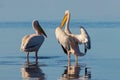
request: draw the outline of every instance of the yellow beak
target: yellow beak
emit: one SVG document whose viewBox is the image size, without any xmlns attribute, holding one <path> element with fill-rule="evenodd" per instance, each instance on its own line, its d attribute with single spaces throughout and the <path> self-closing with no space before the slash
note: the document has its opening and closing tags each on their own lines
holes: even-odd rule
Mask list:
<svg viewBox="0 0 120 80">
<path fill-rule="evenodd" d="M 65 14 L 61 23 L 59 27 L 62 29 L 64 25 L 68 18 L 68 14 Z"/>
</svg>

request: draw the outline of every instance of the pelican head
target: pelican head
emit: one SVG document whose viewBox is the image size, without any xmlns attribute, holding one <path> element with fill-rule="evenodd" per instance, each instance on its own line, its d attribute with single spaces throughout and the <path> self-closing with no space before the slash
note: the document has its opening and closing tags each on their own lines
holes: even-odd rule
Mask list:
<svg viewBox="0 0 120 80">
<path fill-rule="evenodd" d="M 83 38 L 83 42 L 85 46 L 85 54 L 87 51 L 87 49 L 91 49 L 91 43 L 90 38 L 87 32 L 84 27 L 81 26 L 80 29 L 81 34 Z"/>
<path fill-rule="evenodd" d="M 41 34 L 42 34 L 47 37 L 46 33 L 44 31 L 37 20 L 33 20 L 32 24 L 33 28 L 36 32 L 36 33 L 40 35 Z"/>
<path fill-rule="evenodd" d="M 61 30 L 62 29 L 65 23 L 68 22 L 69 18 L 70 18 L 70 14 L 69 10 L 66 10 L 62 21 L 60 25 Z"/>
</svg>

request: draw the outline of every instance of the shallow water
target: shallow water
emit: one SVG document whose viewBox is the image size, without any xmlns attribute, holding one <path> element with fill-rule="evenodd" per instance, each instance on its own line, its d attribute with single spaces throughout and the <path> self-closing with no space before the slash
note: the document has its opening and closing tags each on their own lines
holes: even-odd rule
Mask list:
<svg viewBox="0 0 120 80">
<path fill-rule="evenodd" d="M 38 69 L 37 72 L 32 72 L 43 75 L 41 76 L 36 76 L 31 79 L 35 79 L 35 77 L 43 78 L 47 80 L 58 80 L 63 79 L 63 75 L 65 74 L 68 69 L 67 57 L 62 50 L 60 46 L 56 40 L 55 35 L 54 33 L 55 29 L 59 24 L 58 22 L 41 22 L 41 24 L 44 28 L 45 31 L 48 36 L 39 51 L 39 62 L 37 66 L 36 65 L 34 66 L 35 57 L 34 53 L 30 53 L 30 68 L 29 70 L 29 65 L 27 65 L 26 59 L 26 55 L 25 53 L 20 51 L 20 46 L 22 37 L 27 34 L 31 34 L 34 33 L 30 22 L 15 22 L 11 23 L 0 23 L 0 72 L 0 79 L 4 80 L 8 80 L 12 79 L 17 80 L 26 80 L 30 79 L 31 80 L 30 77 L 26 78 L 24 78 L 23 73 L 26 68 L 28 72 L 31 68 L 31 64 L 33 69 Z M 93 48 L 86 53 L 88 54 L 83 57 L 79 58 L 79 63 L 77 69 L 76 69 L 74 61 L 74 57 L 72 54 L 71 59 L 71 63 L 73 67 L 71 69 L 78 71 L 76 72 L 76 76 L 80 76 L 75 79 L 76 80 L 81 80 L 82 76 L 84 75 L 84 71 L 85 67 L 89 67 L 91 72 L 91 79 L 89 80 L 118 80 L 120 77 L 120 69 L 119 71 L 120 66 L 119 61 L 120 63 L 120 50 L 119 46 L 120 36 L 119 38 L 120 30 L 120 23 L 116 22 L 118 23 L 81 23 L 81 25 L 85 26 L 91 38 L 92 47 Z M 79 33 L 79 23 L 74 22 L 69 26 L 73 27 L 71 29 L 73 33 Z M 81 46 L 81 50 L 83 50 L 82 48 Z"/>
</svg>

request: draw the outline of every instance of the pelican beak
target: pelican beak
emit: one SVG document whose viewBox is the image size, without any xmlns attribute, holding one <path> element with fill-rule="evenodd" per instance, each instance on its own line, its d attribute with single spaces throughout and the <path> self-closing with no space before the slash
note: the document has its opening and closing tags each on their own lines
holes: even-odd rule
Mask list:
<svg viewBox="0 0 120 80">
<path fill-rule="evenodd" d="M 47 37 L 46 33 L 45 32 L 42 28 L 37 20 L 33 20 L 32 25 L 34 30 L 38 32 L 43 34 L 43 35 Z"/>
<path fill-rule="evenodd" d="M 46 33 L 45 32 L 39 24 L 38 22 L 38 29 L 43 35 L 47 37 Z"/>
<path fill-rule="evenodd" d="M 68 16 L 68 14 L 65 14 L 62 21 L 60 25 L 61 30 L 62 29 L 64 25 L 67 20 Z"/>
</svg>

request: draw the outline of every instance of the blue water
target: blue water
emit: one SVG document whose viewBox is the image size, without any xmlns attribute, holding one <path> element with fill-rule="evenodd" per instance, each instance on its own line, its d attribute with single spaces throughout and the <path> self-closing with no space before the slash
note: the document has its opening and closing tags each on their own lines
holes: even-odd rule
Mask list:
<svg viewBox="0 0 120 80">
<path fill-rule="evenodd" d="M 71 22 L 70 25 L 71 31 L 74 33 L 79 33 L 79 29 L 80 25 L 84 26 L 87 30 L 91 38 L 92 48 L 87 53 L 84 57 L 80 57 L 79 60 L 79 65 L 81 69 L 77 68 L 79 73 L 77 74 L 80 76 L 84 75 L 84 68 L 85 66 L 90 67 L 91 75 L 91 79 L 89 80 L 116 80 L 120 79 L 120 69 L 119 71 L 120 66 L 119 61 L 120 63 L 120 49 L 119 45 L 120 37 L 119 38 L 120 30 L 120 22 L 80 22 L 82 23 L 76 22 Z M 28 66 L 26 62 L 26 55 L 25 53 L 20 51 L 21 40 L 24 35 L 34 33 L 34 32 L 31 26 L 31 22 L 0 22 L 0 79 L 5 80 L 25 80 L 23 79 L 29 80 L 31 78 L 24 78 L 23 75 L 24 71 L 23 70 L 28 68 Z M 49 80 L 58 80 L 62 79 L 62 76 L 67 68 L 67 57 L 62 50 L 60 46 L 56 40 L 54 31 L 56 27 L 60 25 L 59 21 L 57 22 L 52 21 L 54 22 L 45 21 L 39 22 L 46 32 L 48 36 L 39 51 L 39 62 L 37 66 L 32 67 L 32 69 L 37 68 L 38 73 L 42 75 L 43 76 L 39 76 L 39 78 L 44 77 L 44 79 Z M 34 57 L 34 53 L 30 53 L 30 60 L 31 64 L 34 64 L 35 59 Z M 71 62 L 73 67 L 75 67 L 74 58 L 74 56 L 71 57 L 72 62 Z M 74 79 L 77 80 L 81 80 L 79 76 L 78 79 Z M 81 50 L 83 50 L 82 48 L 81 46 Z"/>
</svg>

